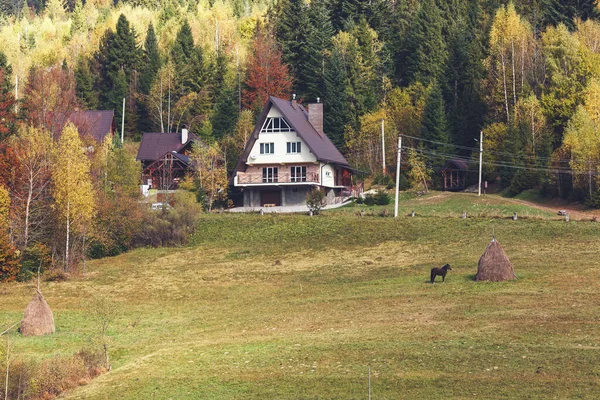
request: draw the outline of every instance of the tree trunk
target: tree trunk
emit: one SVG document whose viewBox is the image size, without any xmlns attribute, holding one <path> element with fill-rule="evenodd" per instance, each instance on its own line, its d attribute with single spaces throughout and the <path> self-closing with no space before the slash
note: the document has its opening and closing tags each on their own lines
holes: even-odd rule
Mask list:
<svg viewBox="0 0 600 400">
<path fill-rule="evenodd" d="M 28 241 L 29 227 L 29 223 L 30 207 L 32 199 L 33 185 L 33 179 L 31 171 L 30 172 L 29 181 L 28 194 L 26 203 L 25 216 L 24 239 L 24 243 L 22 247 L 27 248 Z"/>
<path fill-rule="evenodd" d="M 516 81 L 515 60 L 515 56 L 514 41 L 511 41 L 511 48 L 512 52 L 511 56 L 512 66 L 512 76 L 513 96 L 513 106 L 516 106 Z"/>
<path fill-rule="evenodd" d="M 506 69 L 504 56 L 504 52 L 501 52 L 501 60 L 502 70 L 503 84 L 504 96 L 505 104 L 507 119 L 507 123 L 510 122 L 509 106 L 508 99 L 507 91 L 506 74 Z"/>
<path fill-rule="evenodd" d="M 67 211 L 66 232 L 66 240 L 65 261 L 65 272 L 68 272 L 69 266 L 69 248 L 70 226 L 70 200 L 68 200 L 67 203 Z"/>
</svg>

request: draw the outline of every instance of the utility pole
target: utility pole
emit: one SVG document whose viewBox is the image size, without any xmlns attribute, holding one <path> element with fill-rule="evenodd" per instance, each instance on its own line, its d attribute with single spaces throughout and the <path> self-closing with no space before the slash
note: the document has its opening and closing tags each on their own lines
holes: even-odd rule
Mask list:
<svg viewBox="0 0 600 400">
<path fill-rule="evenodd" d="M 478 196 L 481 196 L 482 178 L 482 164 L 483 144 L 483 133 L 484 132 L 480 131 L 480 138 L 479 142 L 480 146 L 479 163 L 479 181 L 478 192 Z"/>
<path fill-rule="evenodd" d="M 123 99 L 122 116 L 122 123 L 121 138 L 121 142 L 123 145 L 124 141 L 124 129 L 125 111 L 125 96 Z"/>
<path fill-rule="evenodd" d="M 395 202 L 394 215 L 395 219 L 398 215 L 399 190 L 400 171 L 401 169 L 401 155 L 402 141 L 402 137 L 403 136 L 399 135 L 398 142 L 398 153 L 397 160 L 396 179 Z"/>
<path fill-rule="evenodd" d="M 384 122 L 384 118 L 382 118 L 381 121 L 382 144 L 382 163 L 383 175 L 386 175 L 385 152 L 385 137 Z"/>
</svg>

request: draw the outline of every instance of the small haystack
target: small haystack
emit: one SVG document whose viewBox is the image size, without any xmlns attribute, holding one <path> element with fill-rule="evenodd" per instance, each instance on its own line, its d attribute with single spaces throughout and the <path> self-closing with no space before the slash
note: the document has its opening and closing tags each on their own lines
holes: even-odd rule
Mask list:
<svg viewBox="0 0 600 400">
<path fill-rule="evenodd" d="M 508 280 L 512 280 L 516 278 L 513 265 L 512 264 L 506 255 L 500 243 L 494 238 L 492 240 L 479 260 L 477 273 L 475 277 L 475 281 L 495 281 L 495 282 Z"/>
<path fill-rule="evenodd" d="M 55 329 L 54 323 L 53 314 L 48 304 L 45 300 L 42 294 L 38 289 L 36 294 L 27 306 L 24 313 L 24 317 L 21 323 L 20 331 L 23 336 L 39 336 L 54 333 Z"/>
</svg>

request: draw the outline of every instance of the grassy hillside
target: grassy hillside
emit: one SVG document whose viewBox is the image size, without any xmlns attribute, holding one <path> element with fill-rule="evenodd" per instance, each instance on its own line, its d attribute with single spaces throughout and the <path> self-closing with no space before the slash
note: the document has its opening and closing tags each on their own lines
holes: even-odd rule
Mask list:
<svg viewBox="0 0 600 400">
<path fill-rule="evenodd" d="M 562 222 L 549 213 L 509 203 L 498 197 L 476 198 L 472 196 L 444 195 L 402 200 L 400 219 L 356 216 L 359 206 L 324 213 L 316 218 L 302 215 L 205 215 L 192 247 L 176 249 L 141 249 L 119 257 L 90 262 L 87 277 L 63 283 L 44 283 L 43 291 L 55 314 L 57 334 L 40 339 L 11 335 L 18 356 L 41 357 L 73 353 L 87 345 L 94 328 L 84 310 L 86 301 L 99 293 L 111 294 L 120 307 L 120 316 L 110 330 L 113 370 L 63 397 L 75 399 L 153 398 L 284 399 L 366 399 L 370 366 L 372 399 L 421 398 L 597 398 L 600 394 L 598 358 L 600 354 L 598 338 L 600 290 L 596 261 L 600 255 L 599 225 L 595 222 Z M 491 238 L 492 227 L 514 264 L 519 280 L 505 283 L 474 283 L 476 263 Z M 33 293 L 33 284 L 2 285 L 0 327 L 17 320 Z M 449 262 L 453 268 L 444 284 L 426 284 L 430 267 Z M 506 217 L 517 211 L 523 218 L 515 222 Z M 478 217 L 459 219 L 463 209 Z M 412 208 L 418 213 L 416 218 L 405 217 Z"/>
</svg>

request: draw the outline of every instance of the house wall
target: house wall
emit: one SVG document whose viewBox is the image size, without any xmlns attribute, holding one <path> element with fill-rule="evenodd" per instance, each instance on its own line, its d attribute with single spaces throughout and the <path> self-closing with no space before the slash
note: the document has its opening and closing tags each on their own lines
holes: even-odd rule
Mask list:
<svg viewBox="0 0 600 400">
<path fill-rule="evenodd" d="M 312 190 L 312 187 L 306 186 L 292 187 L 281 187 L 281 206 L 289 206 L 306 205 L 306 196 L 309 191 Z M 243 193 L 244 201 L 244 207 L 261 207 L 261 188 L 245 188 Z M 273 190 L 273 187 L 264 187 L 263 190 Z"/>
<path fill-rule="evenodd" d="M 257 164 L 292 163 L 302 163 L 317 162 L 316 157 L 310 151 L 308 147 L 294 131 L 289 132 L 260 133 L 249 154 L 249 158 L 246 161 L 247 164 Z M 260 143 L 274 143 L 274 154 L 260 154 Z M 288 154 L 287 151 L 287 142 L 301 142 L 301 152 Z M 281 117 L 281 114 L 273 106 L 266 117 Z"/>
<path fill-rule="evenodd" d="M 335 185 L 335 170 L 333 165 L 329 164 L 321 164 L 324 166 L 321 168 L 322 172 L 322 186 L 327 187 L 334 187 Z"/>
</svg>

